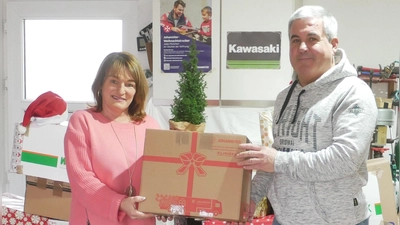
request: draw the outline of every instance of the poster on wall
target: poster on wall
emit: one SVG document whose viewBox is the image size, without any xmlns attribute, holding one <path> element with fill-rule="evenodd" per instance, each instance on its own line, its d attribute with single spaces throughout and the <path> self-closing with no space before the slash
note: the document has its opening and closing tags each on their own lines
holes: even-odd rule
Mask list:
<svg viewBox="0 0 400 225">
<path fill-rule="evenodd" d="M 281 47 L 281 32 L 227 32 L 227 69 L 280 69 Z"/>
<path fill-rule="evenodd" d="M 188 60 L 189 47 L 194 40 L 198 53 L 198 69 L 202 70 L 205 73 L 212 69 L 211 55 L 212 25 L 212 15 L 211 0 L 206 1 L 190 0 L 161 0 L 160 9 L 160 36 L 161 44 L 160 48 L 161 62 L 161 70 L 165 73 L 177 73 L 182 72 L 183 69 L 182 60 Z"/>
</svg>

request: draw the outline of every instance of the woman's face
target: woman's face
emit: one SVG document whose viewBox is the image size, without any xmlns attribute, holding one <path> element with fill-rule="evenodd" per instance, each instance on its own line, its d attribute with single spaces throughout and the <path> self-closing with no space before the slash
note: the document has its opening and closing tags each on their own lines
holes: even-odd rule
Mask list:
<svg viewBox="0 0 400 225">
<path fill-rule="evenodd" d="M 120 114 L 124 113 L 128 114 L 128 106 L 132 103 L 134 96 L 136 92 L 136 83 L 132 78 L 132 74 L 126 69 L 122 69 L 118 71 L 110 71 L 106 78 L 101 91 L 102 97 L 103 110 L 111 111 L 115 114 L 121 113 Z"/>
</svg>

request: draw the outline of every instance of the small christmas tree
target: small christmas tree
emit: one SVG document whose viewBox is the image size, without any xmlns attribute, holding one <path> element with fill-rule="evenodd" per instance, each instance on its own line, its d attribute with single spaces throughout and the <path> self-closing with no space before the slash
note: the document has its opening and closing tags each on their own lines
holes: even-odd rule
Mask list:
<svg viewBox="0 0 400 225">
<path fill-rule="evenodd" d="M 175 90 L 176 95 L 174 96 L 173 103 L 171 106 L 172 119 L 171 120 L 175 122 L 187 122 L 194 125 L 199 125 L 205 123 L 206 119 L 205 112 L 205 108 L 207 105 L 205 90 L 206 86 L 206 82 L 204 78 L 206 74 L 198 69 L 198 57 L 197 59 L 198 52 L 196 48 L 196 43 L 194 39 L 189 47 L 189 52 L 188 54 L 189 60 L 183 60 L 183 72 L 179 73 L 180 79 L 177 81 L 179 89 Z"/>
</svg>

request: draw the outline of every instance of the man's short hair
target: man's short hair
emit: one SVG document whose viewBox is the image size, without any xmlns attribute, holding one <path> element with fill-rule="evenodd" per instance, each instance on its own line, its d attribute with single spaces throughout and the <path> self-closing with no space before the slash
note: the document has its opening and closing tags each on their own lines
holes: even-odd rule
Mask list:
<svg viewBox="0 0 400 225">
<path fill-rule="evenodd" d="M 180 5 L 182 5 L 183 8 L 187 7 L 186 6 L 185 2 L 184 2 L 181 0 L 177 0 L 176 2 L 175 0 L 174 7 L 175 8 L 176 8 Z"/>
<path fill-rule="evenodd" d="M 292 15 L 289 20 L 288 27 L 288 31 L 290 31 L 291 26 L 294 21 L 298 19 L 313 18 L 315 18 L 322 19 L 323 23 L 323 30 L 329 41 L 333 40 L 332 39 L 337 37 L 338 27 L 337 21 L 336 20 L 333 15 L 328 12 L 327 10 L 320 6 L 303 6 L 295 11 Z"/>
</svg>

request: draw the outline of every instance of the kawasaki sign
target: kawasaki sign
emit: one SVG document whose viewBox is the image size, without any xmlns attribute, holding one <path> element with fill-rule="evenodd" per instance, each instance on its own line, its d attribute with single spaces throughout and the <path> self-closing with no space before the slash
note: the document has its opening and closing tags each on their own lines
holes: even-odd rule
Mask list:
<svg viewBox="0 0 400 225">
<path fill-rule="evenodd" d="M 240 68 L 247 69 L 251 68 L 262 69 L 280 69 L 281 43 L 281 32 L 228 32 L 227 37 L 227 68 L 235 69 Z"/>
</svg>

